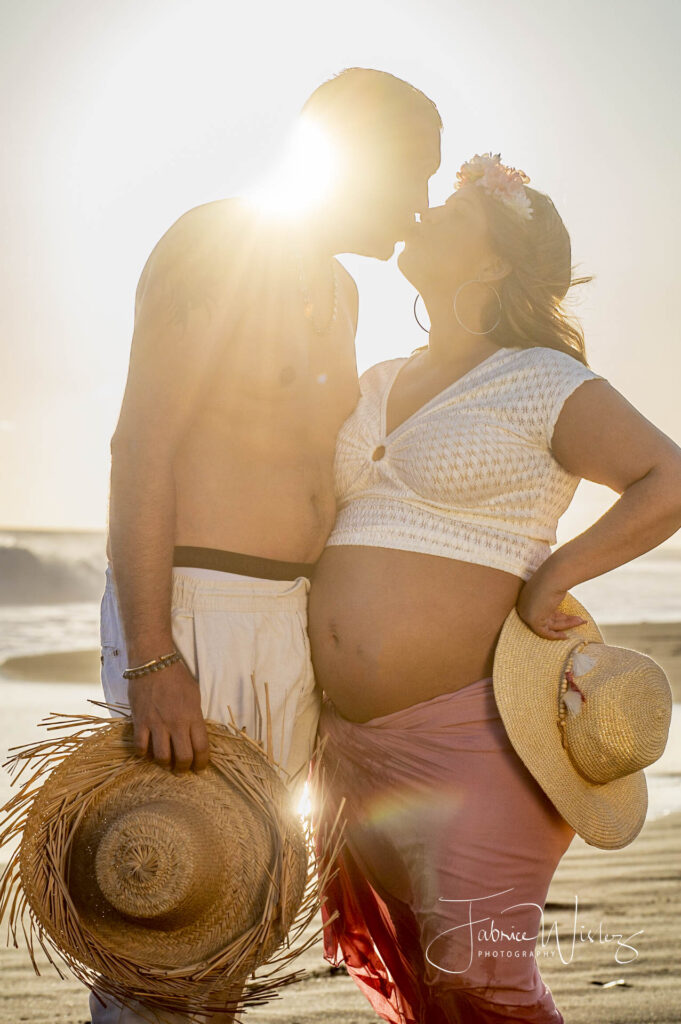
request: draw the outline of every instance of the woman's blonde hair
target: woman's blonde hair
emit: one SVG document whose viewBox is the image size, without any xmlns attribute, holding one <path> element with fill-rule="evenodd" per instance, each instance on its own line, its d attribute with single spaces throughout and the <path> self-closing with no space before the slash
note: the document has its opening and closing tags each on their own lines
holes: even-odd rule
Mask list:
<svg viewBox="0 0 681 1024">
<path fill-rule="evenodd" d="M 531 220 L 521 220 L 515 211 L 480 189 L 487 218 L 488 231 L 495 251 L 509 262 L 512 268 L 511 273 L 495 286 L 501 301 L 500 322 L 489 336 L 500 344 L 530 347 L 539 345 L 563 351 L 588 366 L 583 331 L 578 321 L 567 313 L 563 302 L 570 288 L 592 280 L 591 276 L 573 276 L 570 236 L 552 201 L 546 194 L 525 186 L 533 211 Z"/>
</svg>

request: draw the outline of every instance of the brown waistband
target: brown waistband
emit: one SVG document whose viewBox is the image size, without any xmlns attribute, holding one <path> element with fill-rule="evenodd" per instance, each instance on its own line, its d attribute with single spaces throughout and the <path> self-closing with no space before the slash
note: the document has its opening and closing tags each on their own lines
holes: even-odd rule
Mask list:
<svg viewBox="0 0 681 1024">
<path fill-rule="evenodd" d="M 205 547 L 175 546 L 173 556 L 173 565 L 217 570 L 257 578 L 282 581 L 293 580 L 302 576 L 310 578 L 316 563 L 300 563 L 288 562 Z"/>
</svg>

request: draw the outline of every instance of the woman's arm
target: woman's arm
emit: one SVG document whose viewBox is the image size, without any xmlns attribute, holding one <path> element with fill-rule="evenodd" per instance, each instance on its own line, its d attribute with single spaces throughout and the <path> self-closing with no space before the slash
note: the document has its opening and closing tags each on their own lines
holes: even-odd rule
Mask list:
<svg viewBox="0 0 681 1024">
<path fill-rule="evenodd" d="M 584 381 L 567 399 L 556 422 L 551 447 L 556 460 L 572 474 L 608 486 L 622 496 L 588 529 L 553 552 L 522 589 L 517 606 L 518 614 L 539 635 L 552 639 L 564 636 L 563 630 L 575 624 L 556 614 L 557 607 L 567 591 L 577 584 L 605 573 L 654 548 L 681 528 L 681 448 L 640 413 L 615 389 L 603 380 Z"/>
</svg>

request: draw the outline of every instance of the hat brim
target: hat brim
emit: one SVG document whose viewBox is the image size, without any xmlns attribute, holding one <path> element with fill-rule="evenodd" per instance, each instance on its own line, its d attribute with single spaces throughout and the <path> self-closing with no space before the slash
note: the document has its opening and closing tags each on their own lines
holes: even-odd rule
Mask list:
<svg viewBox="0 0 681 1024">
<path fill-rule="evenodd" d="M 329 864 L 320 865 L 312 833 L 295 812 L 288 789 L 262 743 L 233 726 L 206 721 L 211 750 L 211 767 L 201 777 L 190 774 L 177 776 L 135 755 L 131 722 L 126 718 L 105 719 L 86 716 L 51 716 L 48 723 L 66 734 L 19 749 L 10 762 L 20 774 L 25 768 L 30 778 L 2 810 L 9 815 L 1 840 L 22 839 L 0 877 L 0 910 L 7 910 L 10 933 L 23 929 L 34 968 L 38 969 L 33 950 L 41 946 L 56 969 L 59 960 L 84 984 L 127 1005 L 135 998 L 157 1011 L 205 1015 L 228 1010 L 238 1014 L 299 979 L 300 972 L 291 969 L 293 959 L 310 946 L 307 929 L 318 912 L 319 900 L 342 839 L 342 822 L 335 823 L 328 836 Z M 250 833 L 241 838 L 256 863 L 255 882 L 266 890 L 264 900 L 256 893 L 254 916 L 249 911 L 240 927 L 231 935 L 223 915 L 208 922 L 218 935 L 209 950 L 196 948 L 168 928 L 148 928 L 162 958 L 149 958 L 139 943 L 112 941 L 112 933 L 125 940 L 134 926 L 133 917 L 96 930 L 75 905 L 86 897 L 80 885 L 84 871 L 72 878 L 76 844 L 99 797 L 109 799 L 117 786 L 129 790 L 134 780 L 158 776 L 159 771 L 184 807 L 189 787 L 199 795 L 207 789 L 205 805 L 211 811 L 221 799 L 227 806 L 236 791 L 247 796 L 271 841 L 262 864 L 251 849 Z M 247 872 L 232 872 L 237 890 L 254 883 Z M 95 851 L 91 843 L 83 852 L 83 865 L 93 874 Z M 268 972 L 256 977 L 254 969 L 266 966 Z M 72 879 L 76 886 L 73 899 L 69 890 Z M 272 745 L 268 722 L 267 749 Z"/>
<path fill-rule="evenodd" d="M 566 639 L 552 640 L 538 636 L 520 617 L 514 607 L 505 620 L 497 644 L 493 669 L 493 684 L 496 703 L 510 741 L 518 755 L 561 815 L 588 844 L 605 849 L 617 849 L 626 846 L 638 835 L 645 821 L 648 803 L 647 785 L 644 771 L 639 771 L 605 784 L 591 783 L 579 774 L 562 745 L 560 731 L 557 724 L 557 702 L 558 686 L 565 661 L 576 640 L 581 637 L 591 642 L 604 643 L 604 639 L 591 615 L 570 593 L 559 606 L 562 612 L 587 619 L 587 623 L 569 630 Z"/>
</svg>

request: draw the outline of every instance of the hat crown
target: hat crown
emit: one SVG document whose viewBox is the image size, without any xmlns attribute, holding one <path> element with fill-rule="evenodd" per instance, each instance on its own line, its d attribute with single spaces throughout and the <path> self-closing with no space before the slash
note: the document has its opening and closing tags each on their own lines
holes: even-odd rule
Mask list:
<svg viewBox="0 0 681 1024">
<path fill-rule="evenodd" d="M 290 793 L 263 744 L 235 726 L 206 721 L 211 754 L 210 765 L 201 773 L 174 773 L 135 755 L 133 725 L 127 718 L 97 719 L 91 716 L 57 717 L 70 734 L 21 749 L 15 764 L 36 768 L 30 781 L 4 810 L 14 807 L 10 835 L 23 837 L 0 880 L 0 904 L 9 910 L 12 933 L 24 922 L 29 945 L 53 951 L 87 985 L 124 1001 L 132 991 L 154 1018 L 181 1006 L 191 1018 L 263 1003 L 278 984 L 297 980 L 297 973 L 286 973 L 291 959 L 310 945 L 302 937 L 315 914 L 324 879 L 330 875 L 333 859 L 320 866 L 309 826 L 297 815 Z M 342 825 L 332 825 L 331 852 L 339 848 Z M 274 954 L 293 928 L 295 934 L 280 957 Z M 271 962 L 274 967 L 258 978 L 255 969 Z M 324 776 L 313 768 L 311 778 Z"/>
<path fill-rule="evenodd" d="M 119 814 L 106 828 L 95 854 L 95 871 L 98 885 L 106 900 L 121 914 L 134 919 L 168 927 L 178 927 L 199 917 L 213 896 L 215 876 L 211 866 L 212 858 L 206 842 L 206 830 L 211 831 L 208 816 L 195 806 L 182 804 L 176 800 L 153 800 L 133 807 Z"/>
<path fill-rule="evenodd" d="M 610 782 L 645 768 L 659 758 L 665 749 L 671 717 L 671 692 L 664 672 L 652 659 L 638 652 L 600 643 L 583 642 L 571 650 L 563 670 L 560 702 L 563 706 L 564 746 L 576 770 L 588 781 L 599 784 Z"/>
</svg>

